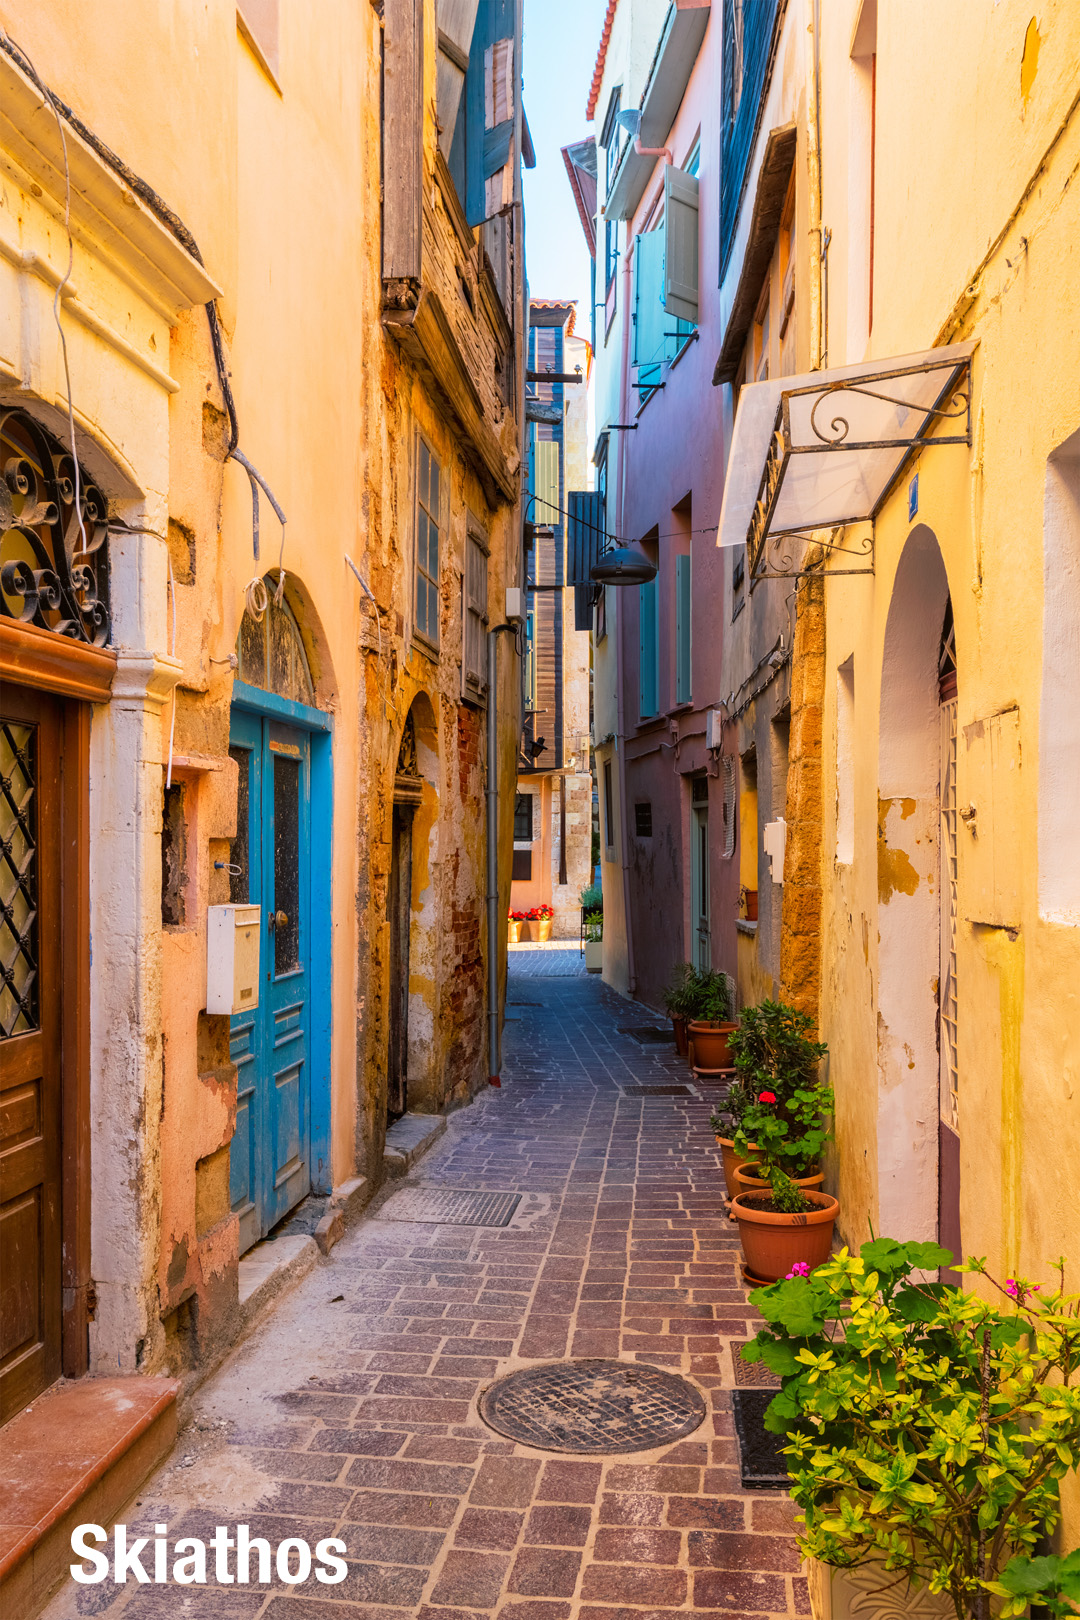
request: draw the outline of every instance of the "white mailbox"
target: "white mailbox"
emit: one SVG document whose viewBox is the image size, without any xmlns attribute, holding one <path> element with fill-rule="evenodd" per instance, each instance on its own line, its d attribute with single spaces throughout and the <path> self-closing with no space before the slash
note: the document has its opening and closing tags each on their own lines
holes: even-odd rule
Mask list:
<svg viewBox="0 0 1080 1620">
<path fill-rule="evenodd" d="M 261 910 L 260 906 L 227 904 L 208 907 L 207 966 L 207 1013 L 231 1015 L 258 1007 L 261 928 Z"/>
</svg>

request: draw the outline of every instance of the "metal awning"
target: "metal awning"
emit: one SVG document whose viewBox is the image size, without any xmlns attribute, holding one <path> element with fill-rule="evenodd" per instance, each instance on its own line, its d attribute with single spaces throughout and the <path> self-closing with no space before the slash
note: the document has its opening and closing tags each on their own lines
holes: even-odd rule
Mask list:
<svg viewBox="0 0 1080 1620">
<path fill-rule="evenodd" d="M 727 467 L 717 544 L 722 547 L 747 546 L 750 578 L 797 575 L 786 539 L 857 524 L 872 523 L 914 451 L 928 444 L 972 444 L 969 373 L 972 341 L 922 353 L 748 385 L 741 390 Z M 848 545 L 825 542 L 830 551 L 854 556 L 859 566 L 832 570 L 836 572 L 873 572 L 873 534 Z"/>
</svg>

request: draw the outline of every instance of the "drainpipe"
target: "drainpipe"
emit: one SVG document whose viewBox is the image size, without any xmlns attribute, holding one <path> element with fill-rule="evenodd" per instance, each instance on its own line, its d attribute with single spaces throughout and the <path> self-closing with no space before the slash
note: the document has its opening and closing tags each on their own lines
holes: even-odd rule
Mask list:
<svg viewBox="0 0 1080 1620">
<path fill-rule="evenodd" d="M 499 1024 L 499 945 L 498 822 L 497 637 L 502 632 L 516 632 L 517 625 L 504 623 L 491 628 L 488 633 L 488 678 L 486 788 L 486 889 L 488 956 L 488 1033 L 489 1085 L 501 1087 Z"/>
<path fill-rule="evenodd" d="M 628 992 L 632 997 L 636 990 L 636 969 L 631 910 L 631 890 L 628 857 L 628 824 L 625 755 L 626 731 L 624 717 L 625 637 L 624 629 L 625 610 L 620 595 L 617 608 L 616 666 L 617 672 L 617 735 L 616 739 L 620 809 L 620 848 L 627 958 Z M 626 422 L 629 405 L 629 382 L 631 327 L 630 299 L 631 281 L 629 242 L 623 264 L 623 291 L 624 333 L 620 395 L 620 421 Z M 622 433 L 619 439 L 619 461 L 616 518 L 616 532 L 620 544 L 624 542 L 624 512 L 628 434 Z"/>
</svg>

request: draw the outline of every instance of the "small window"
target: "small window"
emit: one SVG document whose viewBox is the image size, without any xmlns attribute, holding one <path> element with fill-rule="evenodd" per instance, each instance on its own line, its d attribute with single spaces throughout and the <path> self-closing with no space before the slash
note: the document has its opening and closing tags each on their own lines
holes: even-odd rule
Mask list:
<svg viewBox="0 0 1080 1620">
<path fill-rule="evenodd" d="M 639 680 L 639 716 L 642 721 L 655 717 L 659 711 L 658 641 L 659 637 L 658 610 L 659 597 L 656 578 L 639 585 L 639 627 L 640 649 Z"/>
<path fill-rule="evenodd" d="M 614 820 L 612 766 L 610 761 L 605 761 L 603 769 L 604 793 L 604 824 L 606 848 L 610 851 L 614 850 L 616 842 Z"/>
<path fill-rule="evenodd" d="M 463 671 L 465 696 L 477 697 L 487 691 L 486 653 L 488 568 L 488 548 L 481 532 L 470 525 L 466 538 L 465 565 L 463 581 Z"/>
<path fill-rule="evenodd" d="M 512 882 L 529 882 L 532 878 L 532 849 L 514 849 L 512 859 L 512 869 L 511 876 Z"/>
<path fill-rule="evenodd" d="M 636 835 L 640 838 L 651 838 L 653 833 L 652 810 L 651 801 L 640 801 L 635 804 L 635 827 Z"/>
<path fill-rule="evenodd" d="M 437 648 L 439 642 L 439 582 L 441 483 L 441 466 L 423 437 L 418 440 L 418 478 L 417 483 L 415 632 Z"/>
<path fill-rule="evenodd" d="M 238 662 L 237 677 L 244 683 L 312 707 L 315 701 L 312 678 L 298 623 L 286 601 L 277 602 L 278 578 L 268 574 L 263 581 L 268 603 L 258 619 L 247 609 L 243 615 L 235 649 Z"/>
<path fill-rule="evenodd" d="M 533 801 L 534 795 L 527 793 L 517 793 L 515 800 L 514 825 L 514 842 L 533 842 Z"/>
</svg>

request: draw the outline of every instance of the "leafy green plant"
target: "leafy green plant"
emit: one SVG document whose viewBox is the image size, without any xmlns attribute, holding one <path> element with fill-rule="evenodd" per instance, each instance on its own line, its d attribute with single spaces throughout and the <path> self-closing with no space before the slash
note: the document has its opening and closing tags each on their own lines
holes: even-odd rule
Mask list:
<svg viewBox="0 0 1080 1620">
<path fill-rule="evenodd" d="M 603 893 L 601 884 L 592 883 L 580 892 L 579 899 L 582 909 L 586 912 L 603 912 Z"/>
<path fill-rule="evenodd" d="M 828 1122 L 834 1101 L 832 1088 L 826 1085 L 800 1086 L 786 1097 L 765 1089 L 752 1098 L 743 1109 L 734 1140 L 738 1152 L 749 1158 L 750 1145 L 754 1144 L 757 1155 L 764 1163 L 771 1181 L 773 1172 L 793 1176 L 805 1175 L 817 1166 L 831 1132 Z"/>
<path fill-rule="evenodd" d="M 769 1184 L 773 1212 L 789 1214 L 805 1214 L 812 1206 L 802 1191 L 784 1170 L 774 1165 L 765 1165 L 765 1176 Z"/>
<path fill-rule="evenodd" d="M 817 1085 L 819 1060 L 827 1052 L 827 1045 L 810 1039 L 814 1024 L 810 1016 L 784 1003 L 767 1000 L 743 1010 L 739 1027 L 731 1036 L 730 1045 L 735 1069 L 747 1092 L 755 1097 L 764 1091 L 770 1091 L 785 1100 L 797 1090 Z"/>
<path fill-rule="evenodd" d="M 669 1016 L 675 1018 L 686 1018 L 693 1015 L 692 1011 L 696 989 L 697 972 L 691 962 L 683 962 L 676 965 L 663 993 L 664 1006 Z"/>
<path fill-rule="evenodd" d="M 602 940 L 603 934 L 603 914 L 601 910 L 587 911 L 584 919 L 585 937 L 586 942 L 594 943 Z"/>
<path fill-rule="evenodd" d="M 1019 1554 L 1011 1560 L 991 1589 L 998 1595 L 1007 1598 L 1000 1610 L 1001 1617 L 1021 1615 L 1029 1605 L 1038 1605 L 1056 1617 L 1076 1615 L 1080 1601 L 1080 1549 L 1063 1556 L 1053 1555 L 1032 1558 Z"/>
<path fill-rule="evenodd" d="M 1059 1518 L 1058 1482 L 1080 1459 L 1080 1389 L 1072 1382 L 1080 1368 L 1080 1299 L 1064 1293 L 1064 1261 L 1057 1264 L 1058 1283 L 1046 1290 L 1021 1278 L 995 1283 L 981 1259 L 968 1262 L 1000 1296 L 1000 1304 L 918 1275 L 950 1264 L 953 1255 L 936 1245 L 879 1239 L 864 1245 L 857 1258 L 844 1250 L 807 1276 L 790 1276 L 750 1296 L 766 1323 L 743 1358 L 765 1363 L 783 1382 L 765 1417 L 770 1431 L 787 1434 L 792 1493 L 803 1514 L 801 1551 L 837 1568 L 879 1559 L 885 1571 L 949 1595 L 959 1620 L 989 1620 L 994 1597 L 1004 1618 L 1020 1615 L 1034 1594 L 1062 1605 L 1080 1586 L 1074 1555 L 1053 1565 L 1030 1556 Z"/>
<path fill-rule="evenodd" d="M 730 997 L 727 978 L 722 972 L 705 969 L 691 969 L 686 988 L 686 1017 L 695 1021 L 710 1023 L 724 1023 L 730 1021 Z"/>
</svg>

